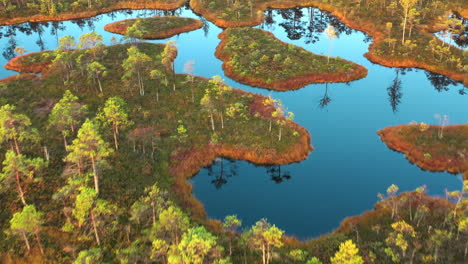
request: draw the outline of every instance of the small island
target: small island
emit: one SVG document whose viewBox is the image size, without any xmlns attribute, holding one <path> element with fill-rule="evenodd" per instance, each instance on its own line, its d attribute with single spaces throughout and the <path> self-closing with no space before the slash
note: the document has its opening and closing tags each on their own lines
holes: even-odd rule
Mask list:
<svg viewBox="0 0 468 264">
<path fill-rule="evenodd" d="M 150 18 L 128 19 L 107 24 L 104 28 L 106 31 L 119 34 L 142 39 L 165 39 L 181 33 L 187 32 L 201 28 L 203 25 L 202 21 L 196 19 L 180 17 L 152 17 Z"/>
<path fill-rule="evenodd" d="M 261 24 L 264 19 L 264 11 L 270 8 L 274 8 L 283 9 L 299 7 L 307 7 L 312 5 L 310 4 L 316 4 L 308 0 L 301 0 L 297 1 L 291 0 L 284 0 L 280 1 L 274 0 L 251 0 L 244 3 L 232 1 L 216 0 L 209 1 L 197 0 L 191 0 L 190 5 L 196 12 L 201 14 L 218 26 L 223 28 L 255 26 Z"/>
<path fill-rule="evenodd" d="M 338 18 L 349 27 L 365 32 L 373 38 L 373 42 L 365 55 L 370 61 L 389 67 L 410 67 L 419 68 L 444 75 L 450 78 L 468 85 L 467 73 L 463 61 L 463 51 L 440 40 L 433 33 L 442 31 L 451 37 L 459 34 L 462 29 L 461 22 L 450 17 L 451 11 L 457 11 L 463 16 L 468 8 L 463 0 L 428 2 L 406 2 L 405 7 L 396 1 L 389 3 L 368 3 L 364 1 L 356 2 L 345 0 L 330 1 L 318 0 L 282 1 L 260 0 L 254 0 L 243 3 L 233 1 L 215 0 L 209 1 L 191 0 L 190 4 L 195 11 L 201 14 L 217 25 L 223 28 L 252 26 L 261 24 L 265 19 L 264 12 L 269 8 L 316 7 L 329 12 Z"/>
<path fill-rule="evenodd" d="M 451 173 L 464 173 L 464 178 L 468 180 L 468 124 L 444 126 L 440 125 L 429 125 L 422 123 L 418 124 L 403 125 L 388 127 L 377 132 L 384 143 L 385 142 L 389 148 L 405 154 L 407 159 L 421 168 L 425 170 L 434 171 L 447 171 Z"/>
<path fill-rule="evenodd" d="M 87 18 L 95 16 L 100 14 L 118 10 L 124 10 L 155 9 L 172 10 L 180 7 L 186 2 L 183 0 L 157 0 L 143 1 L 115 0 L 117 1 L 103 0 L 98 1 L 94 0 L 82 1 L 76 0 L 66 0 L 57 2 L 53 1 L 5 1 L 0 7 L 0 25 L 10 25 L 28 22 L 62 21 L 76 19 Z"/>
<path fill-rule="evenodd" d="M 362 66 L 340 58 L 323 56 L 314 54 L 302 48 L 289 44 L 283 42 L 274 37 L 274 35 L 266 31 L 252 28 L 229 28 L 224 31 L 218 36 L 221 40 L 220 44 L 217 48 L 215 55 L 223 61 L 223 69 L 226 75 L 239 82 L 258 87 L 282 91 L 298 89 L 312 83 L 337 82 L 346 82 L 362 78 L 367 75 L 367 70 Z"/>
<path fill-rule="evenodd" d="M 54 51 L 43 51 L 39 52 L 34 52 L 19 56 L 16 57 L 7 62 L 8 63 L 4 66 L 6 69 L 22 73 L 41 73 L 46 71 L 49 65 L 51 65 L 52 61 L 55 56 Z"/>
<path fill-rule="evenodd" d="M 154 183 L 193 219 L 208 226 L 216 227 L 218 222 L 208 219 L 201 203 L 193 197 L 188 179 L 219 156 L 245 160 L 259 164 L 284 164 L 302 161 L 307 158 L 312 149 L 310 136 L 307 130 L 292 121 L 292 113 L 286 112 L 281 103 L 273 98 L 247 92 L 227 86 L 219 76 L 208 79 L 192 75 L 194 65 L 189 63 L 185 67 L 188 74 L 176 74 L 173 70 L 173 63 L 178 51 L 171 40 L 167 44 L 131 43 L 107 46 L 101 43 L 86 45 L 86 38 L 80 38 L 81 44 L 74 43 L 73 37 L 65 36 L 57 50 L 20 56 L 8 64 L 21 72 L 34 72 L 39 74 L 20 74 L 0 80 L 2 107 L 1 111 L 9 111 L 21 116 L 22 120 L 27 120 L 25 127 L 36 139 L 19 139 L 17 149 L 29 156 L 38 157 L 45 155 L 47 169 L 41 172 L 41 181 L 49 184 L 27 183 L 35 189 L 21 196 L 25 203 L 31 201 L 44 212 L 52 232 L 40 234 L 49 241 L 75 241 L 74 229 L 67 229 L 63 214 L 56 210 L 59 201 L 51 198 L 62 195 L 61 188 L 77 188 L 70 185 L 70 179 L 84 179 L 79 188 L 95 189 L 108 205 L 129 209 Z M 3 216 L 9 219 L 21 207 L 16 191 L 10 190 L 0 195 L 4 202 L 13 206 L 1 210 Z M 99 151 L 91 157 L 99 161 L 94 165 L 84 156 L 75 161 L 70 154 L 74 151 L 76 144 L 90 144 Z M 24 257 L 15 253 L 4 257 L 15 263 L 22 261 L 31 262 L 31 258 L 40 258 L 43 253 L 37 251 Z M 104 239 L 107 232 L 104 228 L 93 236 L 84 235 L 88 242 L 111 243 Z M 50 242 L 46 254 L 68 255 Z M 120 123 L 112 125 L 108 110 L 119 111 Z M 63 126 L 64 119 L 56 119 L 59 115 L 71 113 L 72 125 Z M 74 207 L 75 196 L 71 195 L 63 201 L 68 206 Z M 65 105 L 71 107 L 71 112 L 55 110 Z M 85 133 L 94 139 L 85 143 L 81 142 Z M 127 212 L 118 213 L 126 219 L 130 217 Z M 42 146 L 36 144 L 40 139 Z"/>
</svg>

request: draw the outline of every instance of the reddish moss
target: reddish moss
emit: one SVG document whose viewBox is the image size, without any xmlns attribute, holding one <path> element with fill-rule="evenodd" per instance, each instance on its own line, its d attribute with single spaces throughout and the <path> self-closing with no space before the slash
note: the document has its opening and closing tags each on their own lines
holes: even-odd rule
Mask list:
<svg viewBox="0 0 468 264">
<path fill-rule="evenodd" d="M 203 25 L 202 21 L 195 19 L 190 18 L 172 17 L 153 17 L 149 18 L 143 18 L 139 20 L 144 21 L 143 29 L 147 32 L 140 38 L 145 39 L 163 39 L 171 37 L 178 34 L 195 30 L 201 28 Z M 139 19 L 128 19 L 126 20 L 119 21 L 105 25 L 104 29 L 109 32 L 125 35 L 129 26 L 133 25 Z M 184 24 L 181 26 L 169 27 L 165 30 L 161 30 L 161 27 L 153 24 L 166 24 L 171 23 L 175 23 L 179 22 Z M 148 26 L 145 26 L 147 22 Z"/>
<path fill-rule="evenodd" d="M 0 78 L 0 83 L 7 83 L 15 81 L 19 79 L 37 79 L 38 77 L 36 75 L 32 74 L 17 74 L 1 79 Z"/>
<path fill-rule="evenodd" d="M 439 139 L 438 133 L 441 128 L 440 126 L 430 126 L 429 129 L 423 132 L 419 129 L 419 125 L 403 125 L 388 127 L 382 130 L 378 131 L 379 135 L 389 148 L 405 154 L 407 159 L 412 163 L 414 163 L 423 169 L 431 171 L 447 171 L 451 173 L 464 173 L 465 179 L 468 179 L 468 150 L 466 146 L 468 143 L 468 124 L 448 126 L 443 128 L 443 137 Z"/>
<path fill-rule="evenodd" d="M 220 14 L 213 11 L 206 7 L 206 4 L 209 3 L 202 0 L 191 0 L 190 5 L 194 11 L 202 15 L 214 23 L 218 26 L 223 28 L 234 27 L 240 27 L 253 26 L 261 24 L 264 20 L 264 11 L 270 8 L 283 9 L 299 7 L 305 7 L 312 6 L 316 1 L 304 0 L 297 1 L 289 0 L 282 0 L 281 2 L 276 0 L 271 1 L 259 2 L 255 1 L 254 5 L 252 10 L 254 15 L 250 17 L 245 17 L 241 20 L 236 21 L 225 19 L 219 17 Z M 220 10 L 221 13 L 224 10 Z"/>
<path fill-rule="evenodd" d="M 360 215 L 345 218 L 334 232 L 345 233 L 350 233 L 355 232 L 356 226 L 371 228 L 375 224 L 386 222 L 391 219 L 392 205 L 389 199 L 376 203 L 373 210 L 367 211 Z M 396 199 L 400 205 L 401 210 L 408 208 L 418 208 L 418 206 L 425 205 L 430 211 L 434 211 L 442 209 L 448 211 L 453 210 L 454 204 L 443 198 L 435 198 L 423 193 L 407 192 L 399 195 Z"/>
<path fill-rule="evenodd" d="M 31 63 L 26 63 L 26 61 L 30 59 L 39 55 L 39 56 L 43 54 L 49 53 L 52 51 L 42 51 L 38 52 L 34 52 L 19 56 L 16 57 L 7 62 L 7 63 L 4 67 L 7 69 L 23 73 L 41 73 L 46 71 L 52 62 L 52 60 L 42 60 L 37 62 Z"/>
<path fill-rule="evenodd" d="M 227 29 L 218 35 L 221 41 L 216 50 L 215 55 L 223 61 L 223 69 L 226 75 L 239 82 L 253 86 L 275 90 L 284 91 L 298 89 L 312 83 L 339 82 L 347 82 L 358 79 L 363 78 L 367 75 L 367 69 L 361 65 L 339 58 L 334 58 L 329 63 L 333 63 L 334 67 L 349 66 L 350 70 L 341 68 L 333 72 L 326 72 L 325 68 L 319 69 L 315 66 L 307 66 L 308 72 L 293 73 L 295 74 L 285 79 L 269 80 L 270 77 L 277 77 L 279 72 L 284 72 L 287 66 L 283 65 L 284 61 L 278 64 L 278 69 L 274 69 L 268 74 L 264 73 L 255 75 L 250 71 L 246 74 L 242 74 L 234 68 L 232 62 L 234 57 L 240 55 L 230 52 L 229 47 L 230 42 L 229 38 L 232 33 L 234 38 L 236 34 L 240 34 L 259 33 L 267 39 L 273 39 L 281 46 L 287 47 L 291 45 L 276 39 L 272 33 L 257 29 Z M 307 53 L 308 58 L 320 60 L 320 62 L 325 61 L 323 65 L 326 65 L 326 56 L 316 55 L 302 48 L 294 46 L 294 49 Z M 280 50 L 275 53 L 286 56 L 289 54 L 283 54 Z M 246 32 L 235 32 L 238 30 L 248 31 Z M 271 66 L 271 61 L 266 63 Z M 239 56 L 246 56 L 244 53 Z"/>
<path fill-rule="evenodd" d="M 291 121 L 286 121 L 286 126 L 300 133 L 296 144 L 290 144 L 289 149 L 280 153 L 273 149 L 265 149 L 244 147 L 220 143 L 216 144 L 212 143 L 202 147 L 194 147 L 188 151 L 171 156 L 171 173 L 175 178 L 173 189 L 181 200 L 181 204 L 186 208 L 190 209 L 194 218 L 204 222 L 207 219 L 205 210 L 202 204 L 192 196 L 192 185 L 187 182 L 187 178 L 189 178 L 196 174 L 202 167 L 209 166 L 216 157 L 226 157 L 238 160 L 245 160 L 257 164 L 285 164 L 302 161 L 306 159 L 312 149 L 310 135 L 306 129 Z M 254 99 L 250 107 L 250 109 L 264 118 L 271 118 L 271 111 L 270 106 L 264 106 L 265 96 L 250 93 Z M 239 93 L 248 93 L 237 89 L 235 91 Z M 210 224 L 217 226 L 217 222 L 210 222 Z"/>
<path fill-rule="evenodd" d="M 464 83 L 468 87 L 468 79 L 467 74 L 452 68 L 442 66 L 427 61 L 417 60 L 416 56 L 406 56 L 404 59 L 387 54 L 377 55 L 376 48 L 380 45 L 384 45 L 385 33 L 385 25 L 376 24 L 374 20 L 361 16 L 353 17 L 355 12 L 342 12 L 343 8 L 334 4 L 324 3 L 318 0 L 282 1 L 254 1 L 252 8 L 253 16 L 243 16 L 241 20 L 226 19 L 222 18 L 224 9 L 215 10 L 208 8 L 208 2 L 201 0 L 191 0 L 190 4 L 194 10 L 219 26 L 224 28 L 231 27 L 241 27 L 259 25 L 264 21 L 264 11 L 270 8 L 276 8 L 281 9 L 299 7 L 306 7 L 315 6 L 322 10 L 329 12 L 351 28 L 364 32 L 373 38 L 373 42 L 369 48 L 369 52 L 364 55 L 373 62 L 390 67 L 398 67 L 419 68 L 445 75 L 450 78 Z M 431 30 L 431 27 L 425 25 L 417 28 L 421 33 L 424 38 L 431 39 L 436 38 L 431 34 L 436 31 Z M 465 19 L 468 15 L 468 13 L 465 8 L 457 10 Z M 425 46 L 429 45 L 428 40 Z M 439 21 L 433 21 L 434 24 Z"/>
<path fill-rule="evenodd" d="M 176 9 L 182 6 L 186 2 L 183 0 L 178 0 L 172 3 L 157 1 L 151 2 L 143 1 L 145 2 L 126 1 L 116 2 L 113 6 L 104 8 L 98 8 L 91 10 L 82 11 L 74 12 L 65 12 L 55 15 L 50 15 L 38 14 L 30 16 L 18 17 L 12 18 L 4 17 L 0 17 L 0 25 L 11 25 L 18 24 L 26 22 L 35 22 L 58 21 L 62 21 L 86 18 L 94 17 L 100 14 L 107 13 L 114 11 L 132 9 L 130 10 L 153 9 L 158 9 L 169 10 Z"/>
</svg>

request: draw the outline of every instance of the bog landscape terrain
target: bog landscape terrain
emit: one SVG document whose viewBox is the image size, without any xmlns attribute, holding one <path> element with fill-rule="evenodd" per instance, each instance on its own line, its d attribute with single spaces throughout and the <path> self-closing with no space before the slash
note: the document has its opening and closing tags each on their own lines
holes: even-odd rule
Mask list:
<svg viewBox="0 0 468 264">
<path fill-rule="evenodd" d="M 4 0 L 0 2 L 0 64 L 0 134 L 0 264 L 106 263 L 221 264 L 362 264 L 366 263 L 443 264 L 468 263 L 468 5 L 465 0 L 334 0 L 85 0 Z"/>
</svg>

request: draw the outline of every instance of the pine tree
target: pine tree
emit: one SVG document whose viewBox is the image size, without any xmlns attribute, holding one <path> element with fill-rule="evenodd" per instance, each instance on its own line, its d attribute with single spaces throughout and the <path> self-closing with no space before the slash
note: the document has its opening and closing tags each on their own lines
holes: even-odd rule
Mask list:
<svg viewBox="0 0 468 264">
<path fill-rule="evenodd" d="M 37 211 L 35 205 L 26 205 L 21 212 L 15 213 L 10 221 L 10 231 L 15 234 L 20 235 L 24 241 L 29 252 L 31 248 L 28 238 L 29 234 L 34 234 L 40 250 L 41 254 L 44 255 L 44 251 L 39 234 L 40 228 L 44 222 L 43 217 L 44 213 Z"/>
<path fill-rule="evenodd" d="M 122 98 L 118 97 L 110 97 L 105 103 L 105 105 L 96 118 L 105 124 L 112 127 L 115 148 L 117 151 L 119 146 L 118 141 L 119 130 L 130 126 L 134 123 L 128 119 L 128 111 L 126 103 Z"/>
<path fill-rule="evenodd" d="M 66 156 L 64 160 L 68 162 L 76 163 L 82 170 L 84 166 L 83 161 L 88 159 L 91 163 L 94 179 L 94 183 L 96 192 L 99 193 L 99 179 L 98 166 L 105 162 L 105 158 L 106 158 L 114 151 L 108 146 L 109 144 L 104 141 L 98 131 L 97 127 L 95 123 L 88 119 L 87 119 L 82 126 L 78 132 L 77 139 L 73 140 L 73 144 L 69 146 L 70 153 Z"/>
<path fill-rule="evenodd" d="M 67 138 L 75 133 L 76 128 L 80 122 L 87 110 L 86 106 L 79 103 L 78 98 L 74 95 L 67 89 L 64 94 L 62 99 L 54 106 L 49 116 L 49 127 L 54 128 L 60 131 L 62 135 L 64 142 L 65 150 L 68 147 Z"/>
</svg>

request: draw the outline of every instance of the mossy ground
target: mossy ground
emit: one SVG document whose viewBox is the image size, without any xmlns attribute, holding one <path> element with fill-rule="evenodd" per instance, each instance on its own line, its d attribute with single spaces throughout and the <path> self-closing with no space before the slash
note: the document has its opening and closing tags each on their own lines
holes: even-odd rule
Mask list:
<svg viewBox="0 0 468 264">
<path fill-rule="evenodd" d="M 194 19 L 190 18 L 178 17 L 153 17 L 149 18 L 130 19 L 119 21 L 107 25 L 103 28 L 110 32 L 117 33 L 123 35 L 127 34 L 128 28 L 138 22 L 138 29 L 142 32 L 141 36 L 137 37 L 144 39 L 162 39 L 174 36 L 175 35 L 197 29 L 202 27 L 203 23 L 199 20 Z"/>
<path fill-rule="evenodd" d="M 111 12 L 115 10 L 132 9 L 147 9 L 147 8 L 171 10 L 181 7 L 185 1 L 181 0 L 159 0 L 143 1 L 139 0 L 135 1 L 120 0 L 112 1 L 108 0 L 96 1 L 65 0 L 54 2 L 55 1 L 41 3 L 34 1 L 8 1 L 0 7 L 0 24 L 7 25 L 29 22 L 56 21 L 85 18 L 95 16 L 101 13 Z"/>
<path fill-rule="evenodd" d="M 403 8 L 396 2 L 394 7 L 390 8 L 390 3 L 385 1 L 361 1 L 357 3 L 352 1 L 342 0 L 335 1 L 317 0 L 285 1 L 255 0 L 245 3 L 233 1 L 217 0 L 206 1 L 198 0 L 191 0 L 191 5 L 195 11 L 203 15 L 209 20 L 222 27 L 230 27 L 251 26 L 261 24 L 264 19 L 264 11 L 268 8 L 285 8 L 315 6 L 323 10 L 330 12 L 351 27 L 365 32 L 374 38 L 374 42 L 371 46 L 370 51 L 366 56 L 372 61 L 390 67 L 415 67 L 425 69 L 445 75 L 458 81 L 467 83 L 463 51 L 454 47 L 449 47 L 431 33 L 446 29 L 444 22 L 452 10 L 466 10 L 466 3 L 460 0 L 454 1 L 443 1 L 431 2 L 419 1 L 415 7 L 419 14 L 415 18 L 419 21 L 406 26 L 406 38 L 409 42 L 401 43 L 402 34 Z M 392 24 L 391 29 L 387 27 L 388 23 Z M 412 28 L 410 37 L 409 32 L 410 26 Z"/>
<path fill-rule="evenodd" d="M 304 151 L 303 155 L 307 155 L 310 149 L 308 132 L 289 121 L 284 127 L 282 140 L 278 141 L 277 132 L 278 127 L 274 125 L 272 133 L 268 132 L 270 121 L 250 108 L 246 113 L 248 118 L 240 117 L 225 118 L 224 129 L 220 127 L 219 117 L 215 116 L 216 132 L 211 131 L 209 115 L 203 111 L 200 102 L 206 88 L 211 85 L 207 79 L 195 77 L 193 83 L 187 80 L 187 75 L 176 75 L 176 91 L 172 90 L 172 85 L 167 87 L 158 81 L 148 79 L 144 82 L 147 88 L 145 96 L 140 96 L 136 90 L 122 86 L 121 77 L 124 72 L 122 61 L 127 58 L 127 50 L 130 44 L 106 47 L 96 59 L 107 68 L 109 74 L 102 78 L 103 93 L 99 93 L 93 83 L 82 76 L 76 75 L 64 85 L 62 72 L 53 66 L 42 72 L 42 77 L 33 78 L 20 75 L 1 82 L 0 97 L 2 104 L 10 103 L 17 106 L 17 111 L 30 117 L 34 126 L 41 131 L 41 145 L 47 147 L 51 158 L 49 166 L 41 175 L 42 181 L 27 193 L 28 200 L 33 201 L 38 208 L 46 213 L 46 223 L 44 240 L 48 253 L 49 263 L 62 263 L 70 257 L 62 252 L 61 247 L 71 238 L 57 228 L 64 224 L 64 217 L 61 213 L 61 203 L 51 199 L 53 193 L 65 184 L 65 179 L 61 176 L 67 165 L 62 161 L 66 154 L 60 134 L 55 131 L 46 129 L 48 114 L 53 106 L 62 96 L 66 88 L 79 96 L 80 101 L 89 107 L 88 117 L 93 117 L 108 97 L 115 96 L 123 97 L 130 107 L 130 118 L 135 124 L 130 130 L 120 132 L 120 150 L 113 153 L 106 167 L 102 167 L 102 175 L 100 196 L 116 204 L 122 208 L 127 208 L 141 196 L 145 187 L 158 183 L 161 188 L 173 190 L 175 179 L 170 168 L 179 162 L 180 154 L 192 152 L 210 145 L 216 145 L 222 149 L 224 144 L 240 151 L 248 149 L 275 153 L 279 157 L 284 152 Z M 9 220 L 12 214 L 20 207 L 14 192 L 0 193 L 0 218 Z M 165 70 L 159 62 L 164 45 L 140 43 L 136 45 L 139 50 L 151 57 L 156 69 Z M 238 90 L 232 90 L 225 95 L 225 104 L 236 102 L 248 106 L 257 98 L 263 97 Z M 129 132 L 151 128 L 157 135 L 154 146 L 143 138 L 128 138 Z M 8 239 L 0 242 L 0 248 L 21 252 L 21 241 Z M 50 52 L 47 59 L 37 58 L 37 54 L 24 60 L 30 65 L 39 62 L 46 63 L 54 56 Z M 24 153 L 28 155 L 43 156 L 40 146 L 27 146 Z M 170 192 L 172 199 L 186 205 L 185 200 L 191 199 L 191 192 L 184 198 L 175 190 Z M 75 50 L 72 57 L 83 55 L 91 57 L 91 53 L 84 50 Z M 181 137 L 176 130 L 182 124 L 187 130 L 186 137 Z M 111 131 L 102 130 L 103 135 L 108 142 L 112 142 Z M 193 212 L 204 208 L 186 208 L 187 212 L 204 216 L 204 212 Z M 307 138 L 302 150 L 289 148 L 304 144 L 303 137 Z M 6 230 L 9 221 L 2 221 L 1 229 Z M 156 100 L 155 89 L 159 85 L 159 101 Z M 252 157 L 252 161 L 262 161 L 262 157 Z M 283 162 L 300 161 L 286 158 Z M 184 175 L 183 182 L 187 185 L 185 178 L 193 175 Z M 192 101 L 192 88 L 194 92 L 194 100 Z"/>
<path fill-rule="evenodd" d="M 405 153 L 407 158 L 412 162 L 416 164 L 423 169 L 434 171 L 448 171 L 454 173 L 463 173 L 468 171 L 468 125 L 463 124 L 444 127 L 440 126 L 429 126 L 427 130 L 421 129 L 421 125 L 403 125 L 386 128 L 378 132 L 384 142 L 391 148 L 397 151 Z"/>
<path fill-rule="evenodd" d="M 355 79 L 364 77 L 368 72 L 364 67 L 336 57 L 330 57 L 314 54 L 294 45 L 281 42 L 270 33 L 259 29 L 249 28 L 228 28 L 220 36 L 222 41 L 217 49 L 216 55 L 224 61 L 225 65 L 223 65 L 227 75 L 237 80 L 251 85 L 278 90 L 287 90 L 300 88 L 310 83 L 321 82 L 332 82 L 349 81 Z"/>
</svg>

